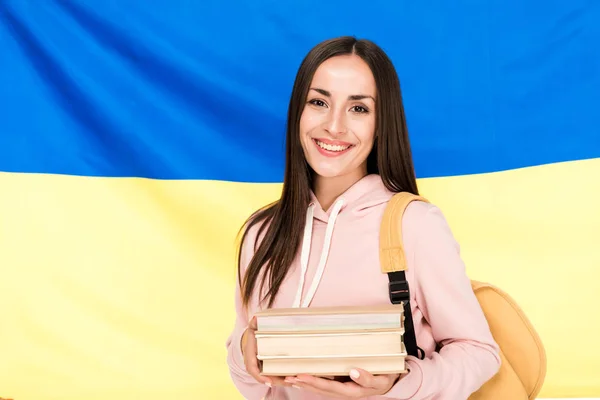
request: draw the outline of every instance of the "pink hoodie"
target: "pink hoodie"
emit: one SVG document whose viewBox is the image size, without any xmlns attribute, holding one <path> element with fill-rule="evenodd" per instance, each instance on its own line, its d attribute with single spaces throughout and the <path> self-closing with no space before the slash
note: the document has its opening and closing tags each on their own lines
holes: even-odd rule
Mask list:
<svg viewBox="0 0 600 400">
<path fill-rule="evenodd" d="M 413 202 L 407 209 L 402 222 L 403 238 L 408 265 L 406 276 L 410 286 L 412 311 L 418 346 L 427 353 L 424 361 L 409 356 L 407 362 L 410 372 L 402 377 L 387 394 L 368 399 L 442 399 L 455 400 L 466 399 L 498 371 L 500 363 L 499 350 L 489 330 L 487 322 L 473 293 L 459 253 L 459 248 L 443 215 L 435 206 L 422 202 Z M 307 217 L 307 230 L 302 251 L 297 257 L 277 296 L 274 307 L 307 306 L 369 305 L 388 304 L 388 277 L 380 271 L 378 238 L 381 220 L 387 202 L 393 194 L 385 188 L 379 175 L 369 175 L 359 181 L 339 197 L 327 213 L 322 209 L 313 194 Z M 228 363 L 232 379 L 240 393 L 248 400 L 271 399 L 324 399 L 329 398 L 292 387 L 268 387 L 258 382 L 246 372 L 240 345 L 241 338 L 250 318 L 258 309 L 256 295 L 247 313 L 242 307 L 239 288 L 236 284 L 235 300 L 237 316 L 234 329 L 227 341 Z M 254 226 L 248 234 L 242 249 L 242 275 L 249 263 L 258 226 Z M 310 255 L 306 267 L 305 284 L 301 283 L 302 259 Z M 444 346 L 436 353 L 436 342 Z M 323 254 L 329 249 L 328 253 L 318 268 Z M 327 234 L 327 226 L 332 232 Z"/>
</svg>

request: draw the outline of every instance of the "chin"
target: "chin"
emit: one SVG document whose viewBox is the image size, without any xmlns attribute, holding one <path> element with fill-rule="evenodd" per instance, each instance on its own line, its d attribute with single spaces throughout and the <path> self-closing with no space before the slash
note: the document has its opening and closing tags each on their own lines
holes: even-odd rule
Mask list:
<svg viewBox="0 0 600 400">
<path fill-rule="evenodd" d="M 320 177 L 325 178 L 333 178 L 344 175 L 343 174 L 343 173 L 333 171 L 325 170 L 327 171 L 314 170 L 315 174 Z"/>
<path fill-rule="evenodd" d="M 333 178 L 345 175 L 346 172 L 344 168 L 322 165 L 318 165 L 318 162 L 317 165 L 311 165 L 312 168 L 315 174 L 321 177 L 328 178 Z"/>
</svg>

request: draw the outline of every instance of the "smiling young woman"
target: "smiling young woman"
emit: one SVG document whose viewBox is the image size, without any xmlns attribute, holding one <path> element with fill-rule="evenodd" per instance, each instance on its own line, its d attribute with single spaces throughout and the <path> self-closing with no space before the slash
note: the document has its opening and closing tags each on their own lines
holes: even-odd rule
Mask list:
<svg viewBox="0 0 600 400">
<path fill-rule="evenodd" d="M 374 376 L 363 370 L 352 370 L 350 383 L 304 375 L 284 378 L 260 376 L 256 352 L 254 312 L 269 307 L 352 306 L 385 304 L 389 302 L 386 276 L 379 271 L 379 229 L 384 209 L 394 193 L 403 191 L 418 194 L 417 186 L 406 126 L 399 81 L 393 63 L 374 42 L 344 37 L 322 42 L 311 50 L 300 66 L 291 97 L 288 114 L 285 176 L 281 200 L 253 214 L 245 226 L 239 254 L 239 285 L 236 289 L 236 324 L 227 342 L 229 368 L 235 385 L 245 398 L 304 399 L 351 398 L 389 399 L 465 399 L 495 374 L 500 364 L 499 352 L 471 286 L 455 240 L 440 210 L 427 202 L 412 202 L 402 220 L 403 242 L 408 264 L 407 280 L 411 289 L 411 308 L 417 342 L 426 354 L 424 359 L 408 356 L 408 374 Z M 461 319 L 454 318 L 456 309 L 461 310 Z"/>
</svg>

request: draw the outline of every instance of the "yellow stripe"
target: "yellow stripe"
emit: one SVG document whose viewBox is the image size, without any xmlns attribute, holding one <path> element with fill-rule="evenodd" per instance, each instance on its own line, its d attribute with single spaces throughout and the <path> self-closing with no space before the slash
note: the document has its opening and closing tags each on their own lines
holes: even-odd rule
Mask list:
<svg viewBox="0 0 600 400">
<path fill-rule="evenodd" d="M 230 382 L 225 363 L 225 339 L 233 324 L 234 238 L 244 218 L 267 199 L 278 195 L 278 185 L 241 185 L 213 182 L 170 182 L 132 179 L 102 179 L 41 175 L 0 174 L 0 277 L 1 328 L 0 333 L 0 397 L 37 400 L 52 399 L 72 400 L 113 399 L 216 399 L 239 398 Z"/>
<path fill-rule="evenodd" d="M 0 334 L 0 397 L 24 399 L 154 399 L 241 398 L 231 384 L 225 361 L 224 343 L 233 323 L 233 288 L 235 276 L 234 240 L 241 224 L 252 211 L 279 196 L 280 185 L 193 181 L 164 181 L 15 174 L 0 174 L 0 277 L 0 303 L 3 307 Z M 493 282 L 510 293 L 526 311 L 545 342 L 549 360 L 547 381 L 540 397 L 599 396 L 600 349 L 595 345 L 600 329 L 594 306 L 600 302 L 599 290 L 600 186 L 593 178 L 600 176 L 600 159 L 490 174 L 419 181 L 423 195 L 442 208 L 462 246 L 470 277 Z"/>
<path fill-rule="evenodd" d="M 585 396 L 600 397 L 600 349 L 597 345 L 597 339 L 600 335 L 600 319 L 596 318 L 600 294 L 600 158 L 490 174 L 426 180 L 419 182 L 419 187 L 428 199 L 442 208 L 460 243 L 469 274 L 473 278 L 491 282 L 508 291 L 525 311 L 541 336 L 547 350 L 548 371 L 544 387 L 539 397 Z"/>
</svg>

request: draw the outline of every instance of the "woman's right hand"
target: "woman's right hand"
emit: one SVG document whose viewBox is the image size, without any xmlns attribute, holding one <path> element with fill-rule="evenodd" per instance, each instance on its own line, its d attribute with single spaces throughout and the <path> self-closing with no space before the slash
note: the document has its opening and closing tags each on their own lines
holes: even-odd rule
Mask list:
<svg viewBox="0 0 600 400">
<path fill-rule="evenodd" d="M 292 385 L 284 381 L 285 377 L 267 376 L 260 375 L 260 370 L 259 361 L 257 358 L 257 345 L 255 335 L 257 328 L 256 319 L 254 316 L 249 324 L 249 326 L 243 334 L 241 341 L 241 347 L 245 365 L 246 371 L 260 383 L 262 383 L 270 387 L 277 385 L 282 386 L 290 386 Z"/>
</svg>

